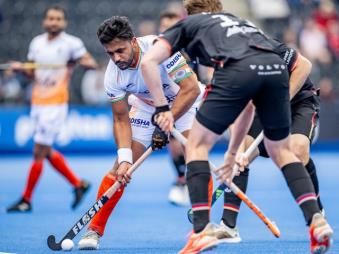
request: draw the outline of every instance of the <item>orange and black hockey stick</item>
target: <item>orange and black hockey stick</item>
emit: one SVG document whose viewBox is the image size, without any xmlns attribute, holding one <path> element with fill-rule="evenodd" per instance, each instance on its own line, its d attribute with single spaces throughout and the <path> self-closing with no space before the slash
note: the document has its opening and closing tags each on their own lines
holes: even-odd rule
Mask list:
<svg viewBox="0 0 339 254">
<path fill-rule="evenodd" d="M 246 194 L 241 191 L 238 186 L 236 186 L 232 181 L 231 184 L 227 184 L 229 189 L 239 198 L 260 218 L 267 226 L 271 232 L 272 232 L 275 237 L 280 237 L 280 231 L 276 224 L 263 214 L 263 212 L 248 198 Z M 186 144 L 187 140 L 178 130 L 174 129 L 173 129 L 171 133 L 178 141 L 184 145 Z M 215 171 L 215 167 L 211 164 L 210 165 L 213 171 Z"/>
</svg>

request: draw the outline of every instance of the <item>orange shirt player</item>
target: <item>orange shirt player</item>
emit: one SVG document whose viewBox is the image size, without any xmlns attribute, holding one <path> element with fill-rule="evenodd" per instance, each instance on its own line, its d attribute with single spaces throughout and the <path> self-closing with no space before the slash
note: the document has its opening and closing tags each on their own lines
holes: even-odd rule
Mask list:
<svg viewBox="0 0 339 254">
<path fill-rule="evenodd" d="M 12 62 L 12 68 L 18 71 L 23 71 L 34 80 L 32 99 L 31 115 L 34 125 L 34 159 L 30 169 L 26 185 L 23 194 L 19 201 L 8 208 L 6 212 L 28 212 L 32 210 L 31 201 L 33 191 L 42 173 L 44 160 L 46 158 L 50 163 L 59 173 L 65 177 L 74 188 L 74 192 L 75 198 L 71 206 L 73 209 L 78 206 L 84 195 L 89 188 L 89 183 L 81 179 L 70 169 L 61 153 L 52 149 L 52 145 L 60 130 L 67 116 L 68 104 L 68 86 L 72 72 L 72 67 L 68 64 L 71 62 L 77 62 L 85 68 L 96 68 L 97 64 L 90 54 L 87 51 L 82 41 L 78 38 L 63 32 L 67 25 L 67 19 L 65 10 L 58 6 L 51 6 L 45 12 L 43 22 L 43 26 L 46 32 L 35 37 L 30 43 L 28 55 L 28 60 L 39 65 L 59 65 L 59 68 L 42 69 L 38 68 L 30 70 L 24 70 L 24 65 L 19 62 Z"/>
</svg>

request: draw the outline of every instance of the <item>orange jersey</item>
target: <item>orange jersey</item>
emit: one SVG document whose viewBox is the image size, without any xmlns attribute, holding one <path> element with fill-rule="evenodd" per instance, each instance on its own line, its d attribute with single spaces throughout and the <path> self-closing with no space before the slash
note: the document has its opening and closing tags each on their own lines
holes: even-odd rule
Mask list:
<svg viewBox="0 0 339 254">
<path fill-rule="evenodd" d="M 65 65 L 70 61 L 79 59 L 87 52 L 82 41 L 78 38 L 63 32 L 58 36 L 52 40 L 48 40 L 48 35 L 45 33 L 38 36 L 33 39 L 29 47 L 28 60 L 40 64 L 56 64 Z M 32 104 L 41 105 L 62 104 L 68 102 L 69 95 L 68 92 L 68 85 L 71 77 L 72 69 L 68 67 L 52 69 L 35 69 L 35 79 L 32 94 Z"/>
</svg>

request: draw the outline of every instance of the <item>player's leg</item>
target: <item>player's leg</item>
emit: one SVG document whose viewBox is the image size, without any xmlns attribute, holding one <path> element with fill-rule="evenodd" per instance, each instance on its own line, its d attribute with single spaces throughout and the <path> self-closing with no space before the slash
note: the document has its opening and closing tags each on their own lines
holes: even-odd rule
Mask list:
<svg viewBox="0 0 339 254">
<path fill-rule="evenodd" d="M 317 95 L 313 95 L 313 96 L 305 99 L 292 105 L 292 134 L 291 139 L 292 145 L 292 149 L 298 158 L 302 161 L 306 168 L 311 178 L 317 197 L 319 207 L 323 212 L 323 207 L 320 199 L 319 188 L 319 184 L 315 165 L 313 161 L 310 157 L 310 146 L 313 140 L 315 133 L 316 128 L 318 124 L 319 118 L 319 113 L 318 115 L 320 104 Z"/>
<path fill-rule="evenodd" d="M 36 185 L 40 178 L 43 168 L 43 161 L 49 153 L 51 151 L 51 147 L 47 145 L 43 145 L 35 143 L 34 147 L 33 156 L 34 159 L 29 170 L 26 185 L 20 200 L 8 208 L 6 212 L 28 212 L 32 210 L 31 201 L 33 192 L 36 186 Z"/>
<path fill-rule="evenodd" d="M 186 167 L 184 153 L 181 145 L 177 140 L 172 138 L 169 143 L 168 146 L 168 150 L 170 153 L 171 157 L 176 173 L 176 180 L 172 187 L 171 188 L 168 195 L 168 200 L 172 203 L 176 205 L 182 205 L 184 206 L 189 205 L 188 189 L 187 188 L 185 176 Z"/>
<path fill-rule="evenodd" d="M 313 225 L 314 231 L 310 230 L 311 237 L 316 241 L 312 241 L 311 246 L 319 244 L 326 238 L 326 245 L 330 246 L 330 238 L 332 234 L 332 230 L 320 213 L 313 185 L 307 170 L 293 152 L 291 146 L 291 140 L 289 135 L 291 118 L 289 97 L 288 92 L 288 76 L 286 72 L 282 72 L 282 75 L 273 75 L 267 76 L 265 84 L 260 92 L 260 96 L 256 97 L 255 104 L 257 108 L 257 112 L 264 129 L 265 138 L 264 143 L 269 155 L 275 163 L 281 170 L 291 192 L 302 211 L 307 225 Z M 272 65 L 277 64 L 281 61 L 278 57 L 272 55 L 271 57 L 264 60 Z"/>
<path fill-rule="evenodd" d="M 118 190 L 110 199 L 105 205 L 96 215 L 92 220 L 88 227 L 87 231 L 84 235 L 79 242 L 79 249 L 84 250 L 99 249 L 99 239 L 103 236 L 105 231 L 106 225 L 111 214 L 117 204 L 121 198 L 123 194 L 125 186 L 121 186 Z M 118 168 L 118 164 L 116 160 L 115 163 L 112 170 L 111 170 L 104 176 L 98 189 L 97 198 L 101 197 L 106 191 L 109 188 L 116 182 L 115 172 Z M 143 154 L 145 150 L 145 145 L 138 142 L 134 141 L 132 143 L 133 161 L 135 161 Z"/>
<path fill-rule="evenodd" d="M 221 224 L 224 229 L 228 232 L 229 238 L 224 240 L 225 243 L 232 242 L 240 242 L 241 240 L 238 230 L 236 227 L 237 219 L 240 208 L 242 202 L 233 192 L 229 191 L 224 191 L 224 207 L 222 219 Z M 258 117 L 255 117 L 248 133 L 245 138 L 241 148 L 242 153 L 247 150 L 247 149 L 258 135 L 261 133 L 262 127 Z M 247 167 L 238 175 L 233 178 L 233 182 L 246 194 L 249 174 L 249 167 Z M 258 147 L 249 159 L 250 162 L 254 160 L 261 152 L 263 145 L 262 141 Z"/>
<path fill-rule="evenodd" d="M 220 227 L 209 223 L 210 204 L 209 183 L 211 180 L 211 174 L 208 159 L 208 153 L 218 138 L 235 120 L 248 103 L 253 93 L 258 89 L 260 82 L 256 81 L 251 75 L 237 75 L 249 67 L 249 65 L 244 66 L 241 60 L 240 62 L 226 68 L 217 69 L 214 76 L 215 82 L 198 112 L 192 127 L 186 147 L 187 172 L 186 176 L 193 213 L 193 224 L 194 232 L 190 237 L 186 245 L 179 253 L 197 253 L 211 246 L 218 245 L 220 238 Z"/>
</svg>

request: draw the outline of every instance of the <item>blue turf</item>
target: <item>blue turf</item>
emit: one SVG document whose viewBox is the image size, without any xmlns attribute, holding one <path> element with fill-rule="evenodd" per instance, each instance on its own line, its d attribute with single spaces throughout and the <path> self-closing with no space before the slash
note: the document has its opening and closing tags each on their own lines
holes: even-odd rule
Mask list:
<svg viewBox="0 0 339 254">
<path fill-rule="evenodd" d="M 94 202 L 96 191 L 102 176 L 112 166 L 114 159 L 108 156 L 73 156 L 69 158 L 69 163 L 76 172 L 92 182 L 93 188 L 80 208 L 74 212 L 69 209 L 72 198 L 70 186 L 46 163 L 43 175 L 34 195 L 33 204 L 34 213 L 30 214 L 5 214 L 5 208 L 19 197 L 22 191 L 30 162 L 30 157 L 0 158 L 0 252 L 23 253 L 51 253 L 46 244 L 46 238 L 52 232 L 59 240 L 73 224 Z M 191 227 L 186 218 L 186 208 L 181 208 L 170 205 L 167 201 L 167 194 L 174 177 L 167 155 L 152 155 L 135 174 L 133 182 L 126 190 L 124 196 L 114 212 L 109 222 L 106 233 L 101 243 L 100 253 L 176 253 L 185 243 L 185 236 L 189 231 Z M 275 239 L 260 220 L 244 205 L 239 216 L 239 227 L 243 242 L 239 244 L 229 245 L 223 245 L 207 253 L 271 253 L 309 253 L 308 237 L 301 213 L 292 198 L 286 186 L 280 173 L 268 159 L 259 159 L 253 164 L 250 178 L 248 195 L 270 218 L 276 221 L 280 228 L 282 234 L 281 239 Z M 321 193 L 327 216 L 335 231 L 339 226 L 339 204 L 338 200 L 339 186 L 339 173 L 337 169 L 339 162 L 339 154 L 316 153 L 313 158 L 318 168 L 318 173 L 321 186 Z M 221 214 L 221 199 L 212 212 L 213 221 L 218 221 Z M 212 161 L 218 165 L 222 162 L 222 155 L 212 155 Z M 335 243 L 333 247 L 329 253 L 339 253 L 339 244 Z M 337 233 L 334 240 L 339 240 Z M 94 253 L 84 251 L 80 253 Z M 73 252 L 79 252 L 76 248 Z"/>
</svg>

